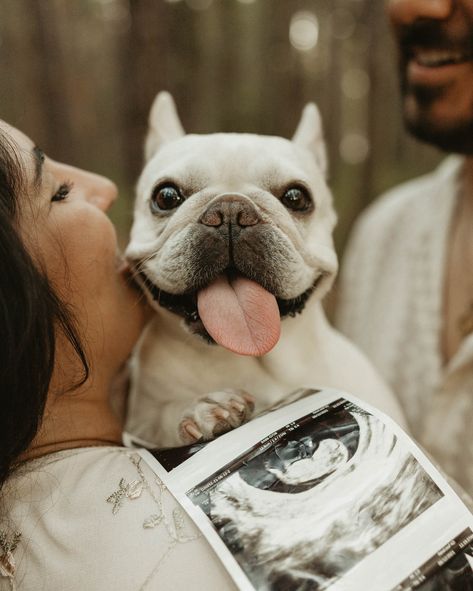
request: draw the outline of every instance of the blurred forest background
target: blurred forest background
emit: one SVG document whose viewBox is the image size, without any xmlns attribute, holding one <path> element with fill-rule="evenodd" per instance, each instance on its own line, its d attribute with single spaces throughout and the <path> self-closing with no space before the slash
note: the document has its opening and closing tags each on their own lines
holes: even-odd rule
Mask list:
<svg viewBox="0 0 473 591">
<path fill-rule="evenodd" d="M 330 160 L 330 180 L 339 214 L 336 242 L 340 252 L 354 218 L 377 194 L 400 181 L 431 169 L 441 155 L 409 139 L 402 129 L 399 105 L 395 49 L 386 22 L 383 0 L 0 0 L 0 117 L 29 134 L 51 157 L 110 176 L 120 187 L 121 197 L 110 214 L 119 227 L 121 243 L 125 244 L 131 218 L 134 184 L 142 164 L 142 147 L 149 107 L 157 91 L 165 88 L 174 94 L 185 128 L 190 132 L 243 131 L 291 137 L 305 102 L 315 100 L 322 111 Z"/>
</svg>

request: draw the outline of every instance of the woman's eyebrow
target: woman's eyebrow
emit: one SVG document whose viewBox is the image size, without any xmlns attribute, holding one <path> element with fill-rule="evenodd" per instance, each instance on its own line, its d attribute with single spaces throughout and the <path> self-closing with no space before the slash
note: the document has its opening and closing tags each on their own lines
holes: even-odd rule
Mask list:
<svg viewBox="0 0 473 591">
<path fill-rule="evenodd" d="M 39 147 L 35 145 L 32 150 L 35 162 L 35 173 L 34 184 L 37 185 L 39 184 L 41 178 L 43 165 L 45 159 L 45 155 L 43 151 Z"/>
</svg>

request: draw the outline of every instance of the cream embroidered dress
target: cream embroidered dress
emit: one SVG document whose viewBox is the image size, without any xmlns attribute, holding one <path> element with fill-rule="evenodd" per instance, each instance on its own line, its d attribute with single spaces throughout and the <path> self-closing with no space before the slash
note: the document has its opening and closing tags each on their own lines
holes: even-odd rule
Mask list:
<svg viewBox="0 0 473 591">
<path fill-rule="evenodd" d="M 438 462 L 440 466 L 472 495 L 473 489 L 473 333 L 466 337 L 457 353 L 445 368 L 442 362 L 441 343 L 444 272 L 448 233 L 456 201 L 458 180 L 463 160 L 451 156 L 434 173 L 410 182 L 388 193 L 367 210 L 356 226 L 349 245 L 342 269 L 337 327 L 362 348 L 394 390 L 401 402 L 414 436 Z M 465 269 L 465 273 L 473 273 L 473 269 Z"/>
<path fill-rule="evenodd" d="M 0 590 L 45 591 L 173 591 L 190 590 L 220 591 L 235 590 L 234 585 L 212 550 L 144 459 L 131 449 L 114 447 L 91 447 L 60 452 L 26 463 L 10 479 L 3 490 L 0 527 Z"/>
</svg>

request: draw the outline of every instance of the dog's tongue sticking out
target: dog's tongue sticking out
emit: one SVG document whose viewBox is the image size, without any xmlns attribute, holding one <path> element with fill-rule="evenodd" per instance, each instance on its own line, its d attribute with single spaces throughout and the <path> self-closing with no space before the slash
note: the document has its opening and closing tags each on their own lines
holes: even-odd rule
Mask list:
<svg viewBox="0 0 473 591">
<path fill-rule="evenodd" d="M 225 277 L 220 277 L 207 287 L 198 292 L 198 309 L 200 317 L 207 331 L 217 343 L 234 352 L 243 355 L 261 356 L 269 352 L 278 342 L 280 335 L 280 316 L 276 298 L 257 283 L 242 277 L 230 281 Z"/>
</svg>

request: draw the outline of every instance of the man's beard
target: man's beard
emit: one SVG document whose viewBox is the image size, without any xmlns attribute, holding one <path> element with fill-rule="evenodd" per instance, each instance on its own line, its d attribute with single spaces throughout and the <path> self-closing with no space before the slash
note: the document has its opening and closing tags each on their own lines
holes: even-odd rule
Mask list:
<svg viewBox="0 0 473 591">
<path fill-rule="evenodd" d="M 404 108 L 404 119 L 406 127 L 411 134 L 422 141 L 432 144 L 445 151 L 473 156 L 473 103 L 469 113 L 462 118 L 453 118 L 450 122 L 440 123 L 435 116 L 435 104 L 443 99 L 448 100 L 447 94 L 449 90 L 448 86 L 431 87 L 409 84 L 407 80 L 407 70 L 409 61 L 413 55 L 413 48 L 437 49 L 446 51 L 455 50 L 465 55 L 473 56 L 473 29 L 471 35 L 465 32 L 461 38 L 452 39 L 446 32 L 442 24 L 436 21 L 422 21 L 401 30 L 400 43 L 401 54 L 400 69 L 401 88 L 404 104 L 411 100 L 416 103 L 416 115 L 411 114 L 409 109 Z"/>
<path fill-rule="evenodd" d="M 405 81 L 402 85 L 402 92 L 405 102 L 409 95 L 417 104 L 417 113 L 414 118 L 404 111 L 404 121 L 406 128 L 413 136 L 422 141 L 433 145 L 446 152 L 462 154 L 469 156 L 473 155 L 473 105 L 471 117 L 453 121 L 449 124 L 439 124 L 431 113 L 435 102 L 440 99 L 445 92 L 443 87 L 429 88 L 422 86 L 408 87 Z"/>
</svg>

